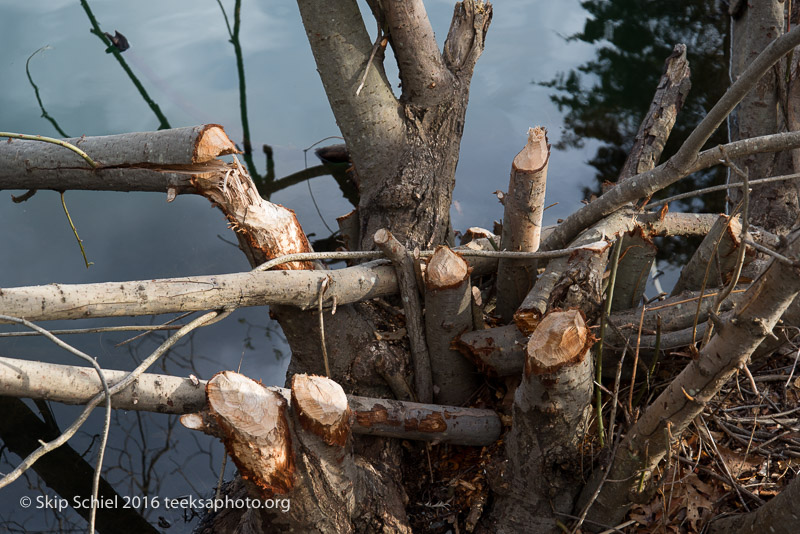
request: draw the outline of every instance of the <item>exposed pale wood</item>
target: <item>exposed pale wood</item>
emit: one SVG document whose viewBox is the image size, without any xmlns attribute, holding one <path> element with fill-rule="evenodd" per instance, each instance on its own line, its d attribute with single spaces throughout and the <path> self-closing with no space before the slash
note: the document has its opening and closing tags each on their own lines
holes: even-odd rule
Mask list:
<svg viewBox="0 0 800 534">
<path fill-rule="evenodd" d="M 226 450 L 233 460 L 243 478 L 258 487 L 266 498 L 279 494 L 286 494 L 293 488 L 294 480 L 295 462 L 287 419 L 288 404 L 283 396 L 241 375 L 227 370 L 214 376 L 206 386 L 209 412 L 222 432 Z"/>
<path fill-rule="evenodd" d="M 415 390 L 418 399 L 422 402 L 431 402 L 433 398 L 433 391 L 431 363 L 424 330 L 419 289 L 416 282 L 413 260 L 410 254 L 387 229 L 379 229 L 374 236 L 374 242 L 392 261 L 395 267 L 400 292 L 402 299 L 412 356 L 414 364 Z"/>
<path fill-rule="evenodd" d="M 488 328 L 488 326 L 485 320 L 484 315 L 483 298 L 480 289 L 474 286 L 472 288 L 472 306 L 473 328 L 477 330 Z"/>
<path fill-rule="evenodd" d="M 502 250 L 521 251 L 538 251 L 541 233 L 548 165 L 550 153 L 546 129 L 537 126 L 528 130 L 527 144 L 513 159 L 508 191 L 503 200 L 504 207 L 503 232 L 501 246 Z M 510 322 L 517 308 L 530 290 L 535 278 L 535 264 L 508 259 L 501 259 L 498 265 L 496 314 L 505 322 Z"/>
<path fill-rule="evenodd" d="M 335 382 L 327 378 L 311 375 L 297 374 L 292 377 L 292 405 L 296 412 L 301 423 L 305 429 L 319 436 L 329 445 L 343 446 L 350 433 L 350 411 L 345 393 L 341 386 Z"/>
<path fill-rule="evenodd" d="M 479 377 L 474 365 L 451 347 L 451 343 L 458 335 L 473 328 L 471 280 L 468 264 L 458 255 L 445 246 L 439 246 L 429 260 L 425 274 L 425 327 L 429 350 L 436 403 L 452 405 L 460 405 L 468 401 L 480 384 Z"/>
<path fill-rule="evenodd" d="M 525 298 L 514 316 L 514 322 L 523 334 L 529 335 L 536 327 L 547 311 L 554 307 L 568 307 L 579 306 L 587 312 L 598 307 L 601 301 L 601 279 L 607 260 L 608 252 L 607 248 L 602 250 L 582 251 L 569 257 L 551 260 L 545 273 L 538 277 L 534 286 Z M 611 215 L 580 235 L 575 241 L 575 245 L 595 242 L 630 231 L 634 226 L 633 212 L 629 209 L 623 209 Z M 596 313 L 586 313 L 591 317 Z"/>
<path fill-rule="evenodd" d="M 553 312 L 544 317 L 529 339 L 526 350 L 527 354 L 525 368 L 525 376 L 551 374 L 558 372 L 562 367 L 573 365 L 584 359 L 593 341 L 580 310 L 569 310 L 562 312 Z"/>
<path fill-rule="evenodd" d="M 253 265 L 285 254 L 311 252 L 311 247 L 293 211 L 282 206 L 264 200 L 244 168 L 238 164 L 223 174 L 206 174 L 193 176 L 192 182 L 199 193 L 207 198 L 224 213 L 237 237 L 241 248 Z M 315 268 L 312 262 L 304 261 L 280 264 L 276 269 L 281 270 L 295 269 L 300 270 Z"/>
<path fill-rule="evenodd" d="M 352 412 L 350 419 L 353 433 L 448 442 L 461 445 L 473 444 L 488 445 L 499 437 L 500 420 L 493 410 L 471 409 L 396 401 L 348 395 L 348 404 Z M 94 369 L 0 357 L 0 395 L 13 397 L 41 399 L 68 404 L 83 404 L 103 388 Z M 112 397 L 112 407 L 116 409 L 149 411 L 162 413 L 187 415 L 182 421 L 191 428 L 202 429 L 205 425 L 203 417 L 193 413 L 202 408 L 206 401 L 206 381 L 200 379 L 196 384 L 191 378 L 145 373 L 131 386 Z M 444 434 L 439 435 L 437 430 L 421 420 L 439 418 L 439 414 L 447 414 Z M 108 385 L 113 386 L 129 373 L 116 370 L 104 370 Z M 271 387 L 267 389 L 280 395 L 288 401 L 291 397 L 290 389 Z M 480 444 L 471 433 L 474 427 L 482 429 L 497 429 L 495 433 L 481 431 Z M 391 412 L 385 419 L 380 420 L 377 405 L 383 406 Z M 406 417 L 410 419 L 407 426 L 396 423 Z M 462 421 L 458 420 L 462 415 L 466 418 Z M 357 410 L 368 412 L 361 415 Z"/>
</svg>

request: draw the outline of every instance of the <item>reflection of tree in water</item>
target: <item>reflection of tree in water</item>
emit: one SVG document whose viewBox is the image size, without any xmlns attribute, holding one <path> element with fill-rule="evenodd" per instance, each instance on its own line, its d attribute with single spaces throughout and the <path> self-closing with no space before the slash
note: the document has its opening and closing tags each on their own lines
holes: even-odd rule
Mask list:
<svg viewBox="0 0 800 534">
<path fill-rule="evenodd" d="M 675 2 L 658 2 L 638 0 L 597 0 L 581 2 L 590 16 L 581 32 L 569 38 L 592 44 L 596 47 L 596 57 L 576 69 L 541 84 L 559 91 L 550 97 L 565 114 L 565 133 L 557 148 L 580 148 L 588 138 L 603 142 L 589 163 L 597 170 L 596 184 L 584 190 L 585 195 L 598 194 L 603 181 L 616 181 L 642 120 L 647 112 L 667 58 L 676 43 L 686 43 L 692 74 L 692 89 L 673 129 L 661 161 L 671 156 L 728 86 L 728 17 L 707 0 L 682 0 Z M 714 168 L 693 175 L 693 179 L 680 181 L 659 195 L 664 196 L 724 182 L 724 168 Z M 665 240 L 658 251 L 661 257 L 675 263 L 683 262 L 694 246 L 686 241 Z M 718 193 L 686 201 L 693 210 L 709 212 L 724 211 L 724 194 Z M 727 132 L 722 128 L 708 141 L 711 146 L 727 141 Z"/>
</svg>

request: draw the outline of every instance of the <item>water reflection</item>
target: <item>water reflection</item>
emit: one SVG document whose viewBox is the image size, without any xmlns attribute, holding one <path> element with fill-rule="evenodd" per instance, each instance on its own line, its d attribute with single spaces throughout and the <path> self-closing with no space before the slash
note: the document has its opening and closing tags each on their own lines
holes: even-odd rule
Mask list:
<svg viewBox="0 0 800 534">
<path fill-rule="evenodd" d="M 596 45 L 595 57 L 574 69 L 562 73 L 541 85 L 558 90 L 551 98 L 565 114 L 566 133 L 556 146 L 561 149 L 583 147 L 590 138 L 601 142 L 589 163 L 596 171 L 594 184 L 584 188 L 584 195 L 599 194 L 603 182 L 616 180 L 631 148 L 640 124 L 648 109 L 664 67 L 664 60 L 670 55 L 675 44 L 686 43 L 692 74 L 692 88 L 674 127 L 661 159 L 662 163 L 673 154 L 728 86 L 728 17 L 718 10 L 715 2 L 698 0 L 664 3 L 629 0 L 582 1 L 582 6 L 590 15 L 581 31 L 568 38 Z M 696 174 L 690 179 L 680 181 L 656 198 L 724 182 L 725 170 L 717 167 Z M 696 245 L 682 240 L 663 240 L 659 256 L 677 265 L 683 264 Z M 676 205 L 672 209 L 690 207 L 693 211 L 724 212 L 724 193 L 695 197 L 685 205 Z M 709 141 L 709 146 L 727 142 L 727 131 L 721 127 Z"/>
</svg>

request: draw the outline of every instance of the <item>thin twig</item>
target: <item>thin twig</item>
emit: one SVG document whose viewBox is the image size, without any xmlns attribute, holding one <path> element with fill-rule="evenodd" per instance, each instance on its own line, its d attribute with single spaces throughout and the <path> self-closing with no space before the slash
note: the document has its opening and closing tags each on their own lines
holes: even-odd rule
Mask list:
<svg viewBox="0 0 800 534">
<path fill-rule="evenodd" d="M 610 275 L 607 290 L 605 308 L 601 317 L 599 346 L 596 358 L 596 363 L 595 382 L 600 383 L 602 375 L 602 360 L 605 337 L 605 327 L 608 316 L 610 315 L 614 289 L 618 267 L 622 240 L 620 236 L 615 242 L 612 254 Z M 601 447 L 605 447 L 604 438 L 604 433 L 602 413 L 602 394 L 600 388 L 596 388 L 596 394 L 597 429 Z"/>
<path fill-rule="evenodd" d="M 608 442 L 613 442 L 614 429 L 617 407 L 620 386 L 621 384 L 621 373 L 628 346 L 625 345 L 617 364 L 611 408 L 608 429 Z"/>
<path fill-rule="evenodd" d="M 70 226 L 75 237 L 78 243 L 87 269 L 95 263 L 89 262 L 82 241 L 79 236 L 76 228 L 71 218 L 70 214 L 66 205 L 63 190 L 60 194 L 61 204 Z"/>
<path fill-rule="evenodd" d="M 105 392 L 100 392 L 87 402 L 83 411 L 80 415 L 58 438 L 46 443 L 26 457 L 15 469 L 0 480 L 0 489 L 18 478 L 46 453 L 64 444 L 72 437 L 88 418 L 92 411 L 105 398 Z M 132 383 L 160 357 L 184 336 L 207 321 L 217 316 L 219 312 L 214 311 L 205 314 L 189 323 L 166 340 L 138 366 L 122 380 L 108 389 L 108 394 L 112 396 L 127 387 Z M 14 320 L 5 316 L 0 316 L 1 320 Z"/>
<path fill-rule="evenodd" d="M 744 243 L 752 247 L 756 250 L 771 256 L 775 258 L 776 260 L 788 265 L 795 267 L 800 267 L 800 261 L 793 259 L 787 257 L 769 248 L 759 244 L 749 239 L 744 239 Z"/>
<path fill-rule="evenodd" d="M 742 182 L 731 183 L 708 187 L 676 195 L 660 200 L 649 203 L 644 208 L 656 208 L 672 202 L 709 193 L 732 189 L 737 189 L 742 187 Z M 781 181 L 800 179 L 800 173 L 783 175 L 753 180 L 749 182 L 749 187 Z"/>
<path fill-rule="evenodd" d="M 104 425 L 93 478 L 92 491 L 93 502 L 97 502 L 103 460 L 107 443 L 111 421 L 111 393 L 102 370 L 96 360 L 87 354 L 59 339 L 45 329 L 26 320 L 10 316 L 0 315 L 0 320 L 8 321 L 21 324 L 38 332 L 60 347 L 90 363 L 97 372 L 103 389 L 102 396 L 105 396 L 106 406 Z M 9 474 L 0 479 L 0 489 L 12 482 L 26 470 L 32 463 L 13 477 L 24 463 Z M 97 507 L 92 506 L 90 513 L 89 532 L 93 534 Z M 102 394 L 97 394 L 96 398 L 100 399 Z"/>
<path fill-rule="evenodd" d="M 30 85 L 33 87 L 37 101 L 42 112 L 42 117 L 49 121 L 60 135 L 63 137 L 69 137 L 63 130 L 54 118 L 48 114 L 44 106 L 40 95 L 38 86 L 36 85 L 30 72 L 30 63 L 33 57 L 37 55 L 37 54 L 46 50 L 52 49 L 49 45 L 45 45 L 31 54 L 26 61 L 26 72 Z"/>
<path fill-rule="evenodd" d="M 636 374 L 637 368 L 639 361 L 639 354 L 641 342 L 641 337 L 644 317 L 646 309 L 646 305 L 643 304 L 638 327 L 637 341 L 635 349 L 633 370 L 632 368 L 631 384 L 629 392 L 628 409 L 635 422 L 636 418 L 633 408 L 633 398 L 635 386 Z"/>
<path fill-rule="evenodd" d="M 592 249 L 608 245 L 604 240 L 585 245 L 550 251 L 528 252 L 460 249 L 456 249 L 460 256 L 474 257 L 505 258 L 521 260 L 527 260 L 550 259 L 559 257 L 568 256 L 579 250 Z M 334 252 L 311 252 L 287 254 L 268 261 L 254 268 L 253 272 L 268 270 L 284 263 L 299 261 L 326 259 L 342 260 L 351 259 L 375 259 L 387 257 L 380 251 L 336 251 Z M 428 257 L 434 254 L 435 250 L 420 251 L 420 257 Z"/>
<path fill-rule="evenodd" d="M 327 378 L 331 378 L 331 374 L 325 340 L 324 327 L 323 302 L 323 297 L 329 283 L 330 279 L 327 277 L 321 280 L 318 295 L 318 313 L 320 337 L 320 342 L 326 375 Z"/>
<path fill-rule="evenodd" d="M 183 324 L 175 325 L 169 325 L 165 323 L 164 325 L 149 326 L 145 325 L 131 325 L 104 327 L 73 329 L 50 330 L 51 334 L 58 335 L 87 334 L 94 333 L 122 332 L 137 331 L 143 331 L 148 332 L 164 330 L 176 330 L 184 326 Z M 5 332 L 0 333 L 0 338 L 9 337 L 23 337 L 38 336 L 43 335 L 38 332 L 17 331 Z M 122 343 L 126 343 L 133 340 L 133 338 Z M 117 348 L 120 344 L 114 346 Z"/>
<path fill-rule="evenodd" d="M 366 82 L 370 67 L 377 53 L 378 49 L 382 47 L 384 38 L 382 25 L 380 20 L 378 20 L 378 27 L 376 40 L 373 45 L 371 53 L 367 63 L 360 83 L 355 94 L 358 97 Z"/>
<path fill-rule="evenodd" d="M 180 329 L 183 325 L 170 326 L 171 324 L 188 316 L 196 312 L 186 312 L 166 322 L 159 326 L 150 328 L 139 334 L 133 337 L 123 341 L 115 345 L 115 349 L 119 347 L 132 342 L 142 337 L 155 330 L 170 329 Z"/>
</svg>

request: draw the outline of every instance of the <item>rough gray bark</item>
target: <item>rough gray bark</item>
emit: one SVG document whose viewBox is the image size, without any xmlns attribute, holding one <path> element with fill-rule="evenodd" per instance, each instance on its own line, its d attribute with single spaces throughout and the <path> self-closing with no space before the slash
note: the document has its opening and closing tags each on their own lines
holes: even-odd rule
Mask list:
<svg viewBox="0 0 800 534">
<path fill-rule="evenodd" d="M 593 340 L 579 311 L 549 313 L 541 322 L 528 343 L 523 379 L 515 394 L 512 429 L 505 440 L 506 460 L 491 482 L 497 496 L 491 511 L 482 525 L 483 531 L 509 534 L 523 532 L 548 532 L 554 529 L 559 513 L 570 513 L 581 484 L 581 444 L 587 429 L 592 391 L 592 358 L 588 356 Z"/>
<path fill-rule="evenodd" d="M 399 99 L 395 97 L 379 61 L 369 68 L 364 88 L 355 95 L 373 47 L 355 1 L 329 2 L 321 0 L 298 0 L 300 12 L 330 104 L 349 149 L 360 180 L 361 245 L 363 249 L 373 248 L 372 237 L 379 228 L 388 228 L 410 247 L 430 248 L 446 241 L 455 172 L 473 68 L 482 51 L 492 12 L 491 4 L 471 0 L 457 3 L 443 51 L 439 52 L 421 1 L 384 3 L 381 10 L 389 31 L 389 41 L 397 59 L 404 91 Z"/>
<path fill-rule="evenodd" d="M 786 61 L 777 63 L 760 78 L 754 89 L 745 96 L 730 118 L 730 132 L 732 141 L 787 131 L 786 86 L 784 79 L 786 72 Z M 747 2 L 732 20 L 731 69 L 732 80 L 736 80 L 759 53 L 785 32 L 785 2 L 767 0 L 759 2 Z M 775 233 L 786 234 L 796 221 L 800 207 L 800 182 L 794 180 L 768 184 L 753 190 L 750 197 L 750 209 L 753 214 L 751 221 Z M 735 161 L 748 175 L 750 180 L 793 172 L 792 155 L 790 151 L 752 155 Z M 731 209 L 742 200 L 741 190 L 733 189 L 729 193 Z M 741 182 L 741 177 L 731 172 L 730 182 Z"/>
</svg>

